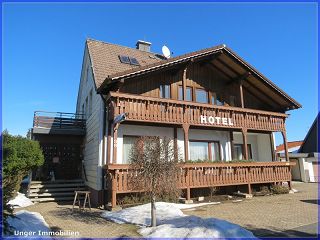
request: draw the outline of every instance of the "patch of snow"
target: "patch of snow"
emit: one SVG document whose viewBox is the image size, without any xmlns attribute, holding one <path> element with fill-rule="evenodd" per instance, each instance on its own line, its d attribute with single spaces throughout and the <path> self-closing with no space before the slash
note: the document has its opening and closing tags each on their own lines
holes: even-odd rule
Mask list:
<svg viewBox="0 0 320 240">
<path fill-rule="evenodd" d="M 40 213 L 34 212 L 30 212 L 25 210 L 21 210 L 16 213 L 15 214 L 16 218 L 10 217 L 8 218 L 8 222 L 10 226 L 14 227 L 15 231 L 13 236 L 17 236 L 17 232 L 27 232 L 30 234 L 28 235 L 23 237 L 41 236 L 41 233 L 45 232 L 49 232 L 51 231 L 48 224 L 45 221 L 43 217 Z"/>
<path fill-rule="evenodd" d="M 107 211 L 102 214 L 103 217 L 120 224 L 125 223 L 132 223 L 141 226 L 139 233 L 145 237 L 178 238 L 190 238 L 194 237 L 201 238 L 231 238 L 237 237 L 254 238 L 254 235 L 249 231 L 235 224 L 222 220 L 214 218 L 210 218 L 204 219 L 200 217 L 186 215 L 180 210 L 207 205 L 209 203 L 191 204 L 177 204 L 173 203 L 157 202 L 156 205 L 157 227 L 146 227 L 151 225 L 151 204 L 146 204 L 121 210 L 116 212 L 109 212 Z"/>
<path fill-rule="evenodd" d="M 8 202 L 7 204 L 11 205 L 15 208 L 26 207 L 34 204 L 30 199 L 25 196 L 25 194 L 23 194 L 19 192 L 18 192 L 16 197 Z"/>
</svg>

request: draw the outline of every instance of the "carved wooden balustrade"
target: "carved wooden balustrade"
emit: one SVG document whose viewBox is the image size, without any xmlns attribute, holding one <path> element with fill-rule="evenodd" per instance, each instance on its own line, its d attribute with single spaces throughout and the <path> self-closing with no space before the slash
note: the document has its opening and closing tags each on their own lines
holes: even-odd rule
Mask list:
<svg viewBox="0 0 320 240">
<path fill-rule="evenodd" d="M 248 129 L 266 131 L 285 131 L 285 120 L 288 115 L 287 114 L 249 109 L 236 107 L 222 106 L 215 106 L 210 104 L 206 104 L 191 102 L 142 96 L 138 95 L 110 92 L 107 98 L 109 102 L 109 120 L 113 120 L 115 116 L 123 113 L 127 113 L 126 121 L 145 122 L 175 124 L 188 124 L 192 126 L 199 126 L 216 127 L 238 129 L 244 128 Z"/>
<path fill-rule="evenodd" d="M 295 163 L 283 162 L 256 162 L 252 163 L 188 163 L 180 165 L 180 170 L 176 180 L 178 188 L 187 190 L 187 199 L 190 199 L 190 188 L 198 188 L 237 185 L 248 185 L 249 193 L 251 193 L 251 184 L 288 182 L 291 187 L 291 168 Z M 110 164 L 105 166 L 106 176 L 106 190 L 111 191 L 112 203 L 113 208 L 116 204 L 116 197 L 118 193 L 140 192 L 144 190 L 134 189 L 130 179 L 134 178 L 138 173 L 132 169 L 130 169 L 130 165 L 124 164 Z"/>
</svg>

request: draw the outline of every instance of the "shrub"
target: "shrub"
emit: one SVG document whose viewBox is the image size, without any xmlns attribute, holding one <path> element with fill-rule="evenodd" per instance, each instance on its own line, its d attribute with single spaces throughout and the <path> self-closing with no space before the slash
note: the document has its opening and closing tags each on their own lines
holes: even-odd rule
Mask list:
<svg viewBox="0 0 320 240">
<path fill-rule="evenodd" d="M 289 193 L 289 188 L 285 186 L 277 185 L 275 185 L 271 187 L 271 189 L 272 193 L 277 194 L 285 194 Z"/>
<path fill-rule="evenodd" d="M 3 154 L 2 177 L 3 200 L 4 232 L 9 234 L 12 230 L 7 223 L 7 217 L 12 215 L 12 210 L 11 206 L 7 205 L 8 201 L 12 198 L 15 192 L 19 190 L 20 184 L 24 176 L 28 174 L 29 171 L 36 167 L 41 166 L 44 162 L 44 157 L 42 151 L 38 142 L 25 138 L 21 136 L 14 136 L 10 135 L 7 131 L 4 131 L 1 136 L 3 141 Z"/>
</svg>

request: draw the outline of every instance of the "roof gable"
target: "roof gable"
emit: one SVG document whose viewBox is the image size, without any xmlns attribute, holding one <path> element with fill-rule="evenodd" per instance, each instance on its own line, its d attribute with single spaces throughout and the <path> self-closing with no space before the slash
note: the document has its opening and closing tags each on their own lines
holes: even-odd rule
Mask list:
<svg viewBox="0 0 320 240">
<path fill-rule="evenodd" d="M 97 91 L 100 92 L 107 84 L 123 79 L 131 78 L 168 68 L 168 67 L 208 57 L 208 61 L 212 61 L 212 65 L 228 77 L 232 81 L 241 78 L 244 82 L 244 86 L 248 91 L 261 93 L 266 99 L 271 100 L 276 104 L 284 111 L 292 109 L 300 108 L 301 104 L 297 102 L 257 70 L 245 61 L 229 48 L 224 45 L 220 45 L 213 47 L 200 50 L 164 60 L 160 58 L 154 53 L 146 52 L 136 49 L 88 39 L 87 45 L 92 64 Z M 135 58 L 139 61 L 140 66 L 124 64 L 119 61 L 119 55 L 127 55 Z M 215 59 L 213 55 L 219 55 Z"/>
</svg>

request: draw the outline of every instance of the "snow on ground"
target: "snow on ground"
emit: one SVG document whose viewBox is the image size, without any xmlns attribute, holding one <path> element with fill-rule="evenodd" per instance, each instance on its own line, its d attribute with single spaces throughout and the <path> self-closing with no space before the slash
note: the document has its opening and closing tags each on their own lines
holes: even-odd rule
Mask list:
<svg viewBox="0 0 320 240">
<path fill-rule="evenodd" d="M 16 197 L 8 202 L 8 204 L 12 205 L 14 208 L 25 207 L 32 205 L 33 205 L 32 201 L 23 194 L 19 192 L 18 192 Z"/>
<path fill-rule="evenodd" d="M 157 202 L 156 205 L 157 223 L 157 227 L 146 227 L 151 225 L 151 207 L 150 203 L 134 207 L 128 208 L 115 212 L 109 212 L 107 211 L 102 214 L 102 217 L 121 224 L 124 223 L 130 223 L 142 226 L 139 233 L 145 237 L 157 237 L 180 238 L 230 238 L 235 237 L 254 238 L 254 235 L 249 231 L 235 224 L 226 221 L 213 218 L 204 219 L 196 216 L 185 215 L 181 210 L 182 209 L 193 208 L 205 205 L 208 203 L 194 204 L 177 204 L 173 203 Z"/>
<path fill-rule="evenodd" d="M 15 231 L 13 236 L 18 236 L 18 232 L 22 233 L 23 232 L 28 232 L 27 236 L 23 236 L 26 237 L 39 236 L 44 232 L 49 232 L 51 231 L 48 225 L 45 221 L 41 214 L 36 212 L 30 212 L 25 210 L 21 210 L 15 213 L 16 218 L 10 217 L 8 218 L 8 222 L 10 226 L 14 227 Z"/>
</svg>

